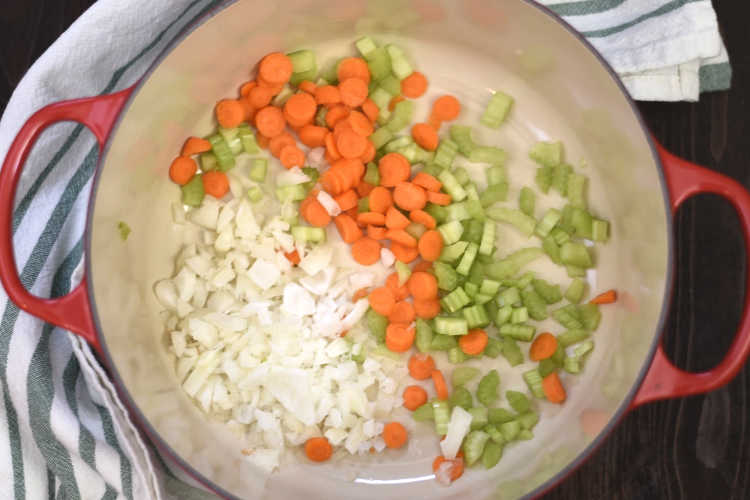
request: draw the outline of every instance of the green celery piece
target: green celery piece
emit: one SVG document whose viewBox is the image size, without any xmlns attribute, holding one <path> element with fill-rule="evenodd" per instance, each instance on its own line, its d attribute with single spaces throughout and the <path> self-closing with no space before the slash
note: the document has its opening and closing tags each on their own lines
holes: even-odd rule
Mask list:
<svg viewBox="0 0 750 500">
<path fill-rule="evenodd" d="M 451 379 L 453 387 L 461 386 L 474 379 L 480 374 L 480 370 L 478 368 L 465 366 L 460 366 L 453 369 Z"/>
<path fill-rule="evenodd" d="M 464 387 L 460 386 L 455 386 L 453 392 L 450 396 L 449 401 L 450 406 L 453 407 L 459 406 L 467 410 L 471 409 L 473 405 L 473 398 L 470 392 Z"/>
<path fill-rule="evenodd" d="M 366 312 L 366 323 L 371 333 L 375 338 L 378 343 L 383 343 L 385 340 L 386 328 L 388 325 L 388 318 L 379 314 L 371 308 Z"/>
<path fill-rule="evenodd" d="M 521 249 L 515 252 L 501 260 L 493 263 L 486 267 L 487 275 L 490 279 L 501 280 L 514 276 L 520 271 L 522 267 L 544 255 L 543 249 L 536 247 Z"/>
<path fill-rule="evenodd" d="M 533 233 L 536 226 L 536 219 L 518 210 L 511 209 L 504 207 L 493 206 L 488 208 L 485 213 L 487 217 L 500 222 L 511 224 L 523 234 L 530 237 Z"/>
<path fill-rule="evenodd" d="M 498 389 L 500 382 L 500 378 L 497 370 L 493 369 L 488 372 L 480 381 L 476 393 L 477 400 L 488 408 L 499 398 Z"/>
<path fill-rule="evenodd" d="M 197 174 L 186 184 L 182 186 L 181 190 L 182 192 L 182 203 L 189 206 L 196 207 L 200 206 L 205 196 L 205 193 L 201 174 Z"/>
<path fill-rule="evenodd" d="M 416 318 L 416 334 L 415 345 L 419 351 L 425 353 L 430 351 L 434 333 L 428 322 L 421 318 Z"/>
<path fill-rule="evenodd" d="M 520 192 L 519 197 L 519 209 L 525 214 L 532 217 L 534 216 L 535 202 L 535 196 L 534 191 L 527 187 L 523 187 Z"/>
<path fill-rule="evenodd" d="M 529 153 L 529 157 L 536 162 L 544 166 L 557 166 L 562 162 L 563 154 L 563 147 L 561 142 L 557 141 L 558 142 L 539 142 L 533 145 Z"/>
<path fill-rule="evenodd" d="M 501 91 L 495 91 L 492 96 L 480 119 L 480 123 L 490 128 L 497 129 L 505 120 L 512 106 L 514 99 L 510 96 Z"/>
</svg>

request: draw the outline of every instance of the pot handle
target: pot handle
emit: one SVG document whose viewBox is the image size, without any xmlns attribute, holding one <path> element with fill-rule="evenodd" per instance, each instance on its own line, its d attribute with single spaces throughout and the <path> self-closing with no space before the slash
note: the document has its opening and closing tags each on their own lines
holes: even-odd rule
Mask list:
<svg viewBox="0 0 750 500">
<path fill-rule="evenodd" d="M 18 307 L 41 319 L 80 335 L 97 350 L 101 351 L 91 311 L 85 277 L 73 291 L 63 297 L 52 299 L 40 298 L 27 291 L 18 276 L 13 248 L 13 212 L 16 189 L 26 160 L 37 138 L 49 126 L 60 121 L 74 121 L 84 125 L 94 133 L 101 153 L 117 118 L 125 102 L 133 91 L 132 87 L 114 94 L 64 101 L 49 105 L 36 112 L 28 119 L 15 138 L 8 152 L 0 171 L 0 281 L 9 297 Z"/>
<path fill-rule="evenodd" d="M 715 367 L 708 371 L 697 373 L 686 372 L 676 367 L 668 358 L 660 343 L 642 384 L 631 403 L 631 409 L 651 401 L 666 399 L 709 392 L 726 384 L 735 377 L 744 364 L 750 353 L 750 293 L 746 293 L 744 307 L 739 327 L 732 344 L 723 360 Z M 683 201 L 693 195 L 700 193 L 713 193 L 727 199 L 735 208 L 739 216 L 741 229 L 743 234 L 748 262 L 750 264 L 750 195 L 746 189 L 737 182 L 723 175 L 691 163 L 672 154 L 656 143 L 669 191 L 672 210 L 676 211 Z M 749 264 L 746 279 L 746 287 L 750 282 L 750 266 Z"/>
</svg>

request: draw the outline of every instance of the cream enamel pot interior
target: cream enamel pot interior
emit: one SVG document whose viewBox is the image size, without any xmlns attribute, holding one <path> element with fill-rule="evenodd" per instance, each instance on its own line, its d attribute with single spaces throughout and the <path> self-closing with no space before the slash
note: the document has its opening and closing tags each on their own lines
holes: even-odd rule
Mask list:
<svg viewBox="0 0 750 500">
<path fill-rule="evenodd" d="M 671 294 L 673 257 L 672 211 L 693 193 L 708 191 L 728 198 L 738 211 L 748 248 L 750 197 L 735 181 L 672 157 L 653 142 L 615 74 L 580 36 L 554 15 L 530 1 L 404 1 L 368 2 L 359 0 L 266 2 L 242 0 L 217 7 L 179 36 L 138 85 L 117 94 L 54 104 L 36 113 L 20 131 L 5 160 L 0 177 L 0 276 L 11 300 L 32 314 L 80 334 L 95 347 L 140 427 L 164 453 L 211 490 L 230 498 L 318 499 L 507 498 L 539 495 L 577 467 L 630 409 L 647 401 L 704 392 L 728 382 L 743 364 L 750 348 L 747 302 L 737 336 L 725 360 L 710 372 L 690 375 L 672 366 L 658 345 Z M 164 332 L 151 286 L 172 272 L 174 256 L 187 235 L 172 223 L 170 207 L 180 190 L 168 180 L 167 167 L 186 136 L 210 132 L 215 100 L 236 94 L 238 84 L 248 79 L 253 63 L 269 51 L 314 48 L 323 62 L 327 56 L 342 55 L 357 36 L 366 33 L 380 40 L 400 43 L 430 80 L 431 91 L 455 93 L 474 119 L 492 89 L 500 88 L 517 98 L 512 121 L 493 137 L 510 152 L 512 169 L 534 170 L 524 151 L 535 139 L 563 139 L 569 160 L 587 165 L 594 209 L 612 220 L 612 241 L 600 250 L 598 281 L 619 288 L 621 300 L 607 311 L 596 338 L 597 348 L 564 406 L 545 412 L 532 440 L 511 448 L 492 471 L 470 470 L 448 489 L 432 480 L 430 464 L 438 449 L 434 440 L 417 436 L 408 451 L 321 465 L 290 464 L 267 480 L 242 457 L 234 435 L 204 417 L 183 395 L 166 356 Z M 28 294 L 18 279 L 11 240 L 11 216 L 16 186 L 26 157 L 39 133 L 50 124 L 67 119 L 83 123 L 93 131 L 103 149 L 89 208 L 84 281 L 68 296 L 51 301 Z M 125 244 L 117 237 L 116 224 L 124 219 L 134 230 Z M 590 422 L 585 433 L 581 420 Z"/>
</svg>

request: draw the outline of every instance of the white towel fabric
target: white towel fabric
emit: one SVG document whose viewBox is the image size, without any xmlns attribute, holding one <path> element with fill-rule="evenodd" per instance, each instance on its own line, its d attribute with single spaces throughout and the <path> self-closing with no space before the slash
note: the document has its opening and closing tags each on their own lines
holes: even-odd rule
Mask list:
<svg viewBox="0 0 750 500">
<path fill-rule="evenodd" d="M 173 475 L 136 432 L 112 386 L 87 344 L 20 311 L 0 292 L 0 499 L 75 498 L 202 498 L 206 496 Z M 0 159 L 4 157 L 19 128 L 35 110 L 59 100 L 113 92 L 131 86 L 179 30 L 222 2 L 215 0 L 100 0 L 65 32 L 31 68 L 17 88 L 0 121 Z M 708 0 L 586 0 L 562 2 L 549 0 L 544 2 L 586 35 L 622 75 L 630 91 L 637 99 L 696 100 L 700 91 L 728 88 L 731 73 L 712 7 Z M 83 230 L 90 183 L 96 164 L 97 147 L 90 133 L 79 125 L 61 124 L 43 133 L 29 159 L 19 186 L 14 215 L 14 245 L 23 284 L 39 296 L 64 295 L 78 280 L 83 254 Z"/>
</svg>

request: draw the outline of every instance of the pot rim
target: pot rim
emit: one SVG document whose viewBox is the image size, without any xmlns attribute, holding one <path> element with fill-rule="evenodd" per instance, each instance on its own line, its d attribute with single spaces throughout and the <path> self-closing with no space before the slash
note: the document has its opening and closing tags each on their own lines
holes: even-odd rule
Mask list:
<svg viewBox="0 0 750 500">
<path fill-rule="evenodd" d="M 532 0 L 519 0 L 527 5 L 535 8 L 553 20 L 574 37 L 594 56 L 608 73 L 625 98 L 643 133 L 655 164 L 659 166 L 658 175 L 667 221 L 667 267 L 661 309 L 653 338 L 646 357 L 629 391 L 602 430 L 580 453 L 556 474 L 521 498 L 537 498 L 557 486 L 587 461 L 609 436 L 628 412 L 632 401 L 640 387 L 650 367 L 663 332 L 671 305 L 671 300 L 674 283 L 674 254 L 673 213 L 669 202 L 670 197 L 661 160 L 649 130 L 637 106 L 614 69 L 584 36 L 549 8 Z M 105 338 L 101 333 L 100 321 L 95 299 L 91 260 L 87 258 L 85 262 L 86 269 L 85 276 L 91 312 L 102 354 L 106 363 L 106 368 L 112 378 L 118 393 L 134 418 L 135 423 L 148 437 L 159 451 L 165 454 L 193 479 L 203 487 L 224 498 L 234 500 L 242 500 L 206 477 L 178 454 L 162 437 L 139 408 L 121 377 L 111 356 Z M 192 21 L 170 40 L 144 73 L 131 88 L 131 92 L 122 107 L 105 145 L 101 150 L 94 176 L 87 211 L 85 235 L 85 253 L 91 256 L 92 244 L 91 236 L 100 174 L 117 130 L 138 92 L 165 59 L 185 38 L 212 18 L 239 0 L 223 0 Z M 163 464 L 168 470 L 170 466 Z"/>
</svg>

